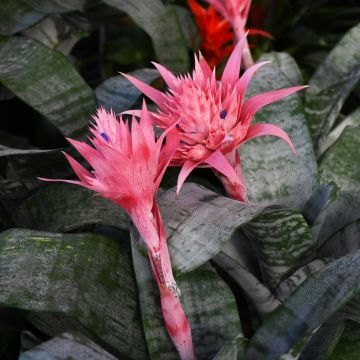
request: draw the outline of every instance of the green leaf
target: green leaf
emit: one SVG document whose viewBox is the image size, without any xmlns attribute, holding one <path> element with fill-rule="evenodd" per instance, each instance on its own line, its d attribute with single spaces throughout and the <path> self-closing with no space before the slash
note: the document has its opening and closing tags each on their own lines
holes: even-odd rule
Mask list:
<svg viewBox="0 0 360 360">
<path fill-rule="evenodd" d="M 261 62 L 266 60 L 272 62 L 272 66 L 277 68 L 282 71 L 282 72 L 286 77 L 291 86 L 298 86 L 304 84 L 304 80 L 299 67 L 294 58 L 287 53 L 279 52 L 271 52 L 265 54 L 261 56 Z"/>
<path fill-rule="evenodd" d="M 306 113 L 312 137 L 315 143 L 316 151 L 320 154 L 323 149 L 323 144 L 333 125 L 348 95 L 360 78 L 360 25 L 357 25 L 348 32 L 340 41 L 317 70 L 311 80 L 306 93 Z"/>
<path fill-rule="evenodd" d="M 241 288 L 256 310 L 258 314 L 262 317 L 270 313 L 280 305 L 280 302 L 263 283 L 261 283 L 257 277 L 249 271 L 246 267 L 224 252 L 219 252 L 211 261 L 228 274 L 231 279 Z"/>
<path fill-rule="evenodd" d="M 360 236 L 359 238 L 360 230 L 360 219 L 347 225 L 338 231 L 325 241 L 320 247 L 317 252 L 318 256 L 325 257 L 329 257 L 338 258 L 346 255 L 355 251 L 360 250 Z"/>
<path fill-rule="evenodd" d="M 32 349 L 25 352 L 20 355 L 19 360 L 61 360 L 76 359 L 99 360 L 116 360 L 116 358 L 93 342 L 79 333 L 64 333 L 54 338 L 39 345 Z"/>
<path fill-rule="evenodd" d="M 333 352 L 329 358 L 329 360 L 358 360 L 360 351 L 360 329 L 359 325 L 351 322 L 347 322 L 344 332 L 341 337 L 339 342 Z"/>
<path fill-rule="evenodd" d="M 195 350 L 198 359 L 209 359 L 217 353 L 224 343 L 231 340 L 242 331 L 235 300 L 231 291 L 215 271 L 210 264 L 206 264 L 196 270 L 176 277 L 177 284 L 181 292 L 181 301 L 190 323 Z M 131 229 L 131 239 L 134 269 L 138 287 L 141 312 L 146 341 L 151 359 L 178 359 L 178 354 L 167 333 L 163 322 L 158 289 L 149 263 L 145 246 L 139 244 L 139 235 L 135 229 Z"/>
<path fill-rule="evenodd" d="M 312 337 L 302 352 L 301 357 L 300 355 L 299 360 L 324 360 L 329 359 L 329 355 L 332 353 L 338 342 L 344 330 L 345 325 L 344 321 L 330 321 L 323 325 Z"/>
<path fill-rule="evenodd" d="M 67 184 L 54 184 L 42 189 L 37 193 L 23 202 L 19 208 L 13 213 L 12 218 L 17 227 L 47 231 L 56 232 L 69 232 L 86 225 L 99 223 L 115 227 L 126 230 L 128 229 L 128 218 L 124 210 L 110 201 L 94 195 L 94 193 L 87 189 Z"/>
<path fill-rule="evenodd" d="M 120 74 L 106 80 L 95 89 L 95 92 L 99 105 L 109 110 L 112 109 L 116 115 L 117 114 L 130 109 L 135 103 L 142 93 Z M 160 76 L 156 69 L 140 69 L 134 71 L 129 74 L 142 81 L 148 84 L 150 83 Z"/>
<path fill-rule="evenodd" d="M 161 0 L 134 0 L 130 1 L 124 0 L 104 0 L 104 2 L 128 14 L 138 26 L 139 26 L 151 37 L 156 54 L 160 63 L 168 67 L 173 71 L 179 72 L 183 72 L 187 70 L 189 66 L 189 60 L 185 40 L 180 27 L 176 12 L 173 7 L 164 5 Z"/>
<path fill-rule="evenodd" d="M 264 323 L 252 338 L 247 353 L 247 360 L 263 359 L 266 360 L 274 359 L 279 359 L 281 355 L 287 353 L 293 345 L 310 335 L 317 327 L 323 324 L 326 320 L 360 291 L 360 251 L 334 261 L 330 263 L 305 282 L 293 293 L 268 317 Z"/>
<path fill-rule="evenodd" d="M 160 193 L 158 197 L 158 201 L 165 226 L 173 268 L 175 272 L 182 273 L 192 271 L 209 260 L 218 253 L 237 231 L 241 227 L 253 219 L 264 210 L 264 206 L 242 203 L 217 194 L 198 185 L 192 183 L 188 183 L 183 186 L 179 195 L 176 195 L 176 189 L 174 188 Z"/>
<path fill-rule="evenodd" d="M 224 345 L 216 355 L 213 359 L 214 360 L 240 360 L 244 359 L 244 345 L 245 341 L 244 337 L 242 333 L 241 333 L 237 336 L 231 341 L 225 344 Z"/>
<path fill-rule="evenodd" d="M 36 149 L 21 149 L 11 148 L 6 146 L 0 145 L 0 157 L 4 156 L 23 155 L 38 154 L 42 154 L 51 152 L 58 151 L 57 149 L 48 150 Z"/>
<path fill-rule="evenodd" d="M 255 123 L 271 123 L 277 125 L 287 132 L 293 142 L 298 155 L 296 158 L 285 142 L 275 137 L 269 136 L 255 139 L 241 146 L 239 150 L 249 197 L 251 201 L 255 202 L 279 204 L 297 208 L 301 208 L 316 188 L 316 163 L 309 133 L 307 127 L 303 107 L 299 95 L 295 94 L 262 109 L 255 117 Z M 250 85 L 249 94 L 253 95 L 276 89 L 291 87 L 291 84 L 283 73 L 275 66 L 269 64 L 261 68 L 253 78 Z"/>
<path fill-rule="evenodd" d="M 85 6 L 86 0 L 27 0 L 28 3 L 35 9 L 42 12 L 49 13 L 57 13 L 73 11 L 78 10 L 83 10 L 84 6 Z"/>
<path fill-rule="evenodd" d="M 59 234 L 17 229 L 12 229 L 0 234 L 0 301 L 1 305 L 36 312 L 59 312 L 75 318 L 92 333 L 113 349 L 119 355 L 141 359 L 147 359 L 146 349 L 139 317 L 136 290 L 128 251 L 124 245 L 103 236 L 92 234 Z"/>
<path fill-rule="evenodd" d="M 20 98 L 54 124 L 64 135 L 73 137 L 83 134 L 90 120 L 90 114 L 94 112 L 96 105 L 94 93 L 81 77 L 67 58 L 37 41 L 20 37 L 0 37 L 0 81 Z"/>
<path fill-rule="evenodd" d="M 322 160 L 319 169 L 321 183 L 328 183 L 332 182 L 336 183 L 339 188 L 336 200 L 327 207 L 324 224 L 320 230 L 319 239 L 321 244 L 337 231 L 346 225 L 360 218 L 360 168 L 356 160 L 359 154 L 360 140 L 360 127 L 347 127 L 339 138 L 329 150 L 327 151 Z"/>
<path fill-rule="evenodd" d="M 297 210 L 276 208 L 268 208 L 255 219 L 250 222 L 246 227 L 246 232 L 253 244 L 259 259 L 260 266 L 265 283 L 272 289 L 274 289 L 286 273 L 301 262 L 314 255 L 315 247 L 316 244 L 314 240 L 310 229 L 302 215 Z"/>
<path fill-rule="evenodd" d="M 34 24 L 42 19 L 45 15 L 43 12 L 35 10 L 29 3 L 29 1 L 25 0 L 2 0 L 0 10 L 0 34 L 5 35 L 10 35 L 22 30 Z"/>
<path fill-rule="evenodd" d="M 328 148 L 330 148 L 341 135 L 344 129 L 348 126 L 360 126 L 360 107 L 359 107 L 349 115 L 337 126 L 330 132 L 321 145 L 320 152 L 321 154 L 325 152 Z"/>
</svg>

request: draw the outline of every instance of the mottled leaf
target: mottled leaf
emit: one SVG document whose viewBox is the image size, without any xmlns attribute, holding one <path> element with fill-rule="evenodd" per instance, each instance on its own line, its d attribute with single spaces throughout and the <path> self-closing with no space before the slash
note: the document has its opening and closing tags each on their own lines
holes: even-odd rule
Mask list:
<svg viewBox="0 0 360 360">
<path fill-rule="evenodd" d="M 17 227 L 47 231 L 56 232 L 69 232 L 85 225 L 100 223 L 106 225 L 113 226 L 126 230 L 128 227 L 128 218 L 124 210 L 115 204 L 96 195 L 89 190 L 79 187 L 66 184 L 53 184 L 40 190 L 39 192 L 25 200 L 17 210 L 12 215 L 13 220 Z"/>
<path fill-rule="evenodd" d="M 109 110 L 112 109 L 116 115 L 117 114 L 130 109 L 135 103 L 142 93 L 120 74 L 119 74 L 106 80 L 95 89 L 95 92 L 99 105 Z M 150 83 L 160 76 L 156 69 L 140 69 L 134 71 L 129 74 L 142 81 L 148 84 Z"/>
<path fill-rule="evenodd" d="M 295 157 L 288 145 L 283 141 L 275 137 L 268 136 L 252 140 L 240 147 L 239 151 L 244 171 L 245 182 L 248 189 L 248 195 L 251 201 L 265 203 L 274 203 L 294 207 L 301 208 L 316 188 L 316 163 L 309 132 L 307 127 L 302 103 L 298 94 L 294 94 L 262 109 L 255 117 L 255 123 L 271 123 L 277 125 L 287 132 L 293 142 L 298 155 Z M 292 85 L 283 73 L 275 66 L 269 64 L 258 70 L 255 77 L 251 80 L 249 94 L 254 95 L 267 91 L 289 87 Z"/>
<path fill-rule="evenodd" d="M 6 146 L 0 145 L 0 157 L 3 156 L 21 155 L 40 154 L 52 152 L 57 151 L 59 151 L 55 149 L 53 150 L 32 149 L 21 149 L 11 148 Z"/>
<path fill-rule="evenodd" d="M 20 355 L 19 360 L 67 360 L 71 359 L 82 360 L 116 360 L 116 358 L 96 344 L 81 334 L 75 333 L 64 333 L 25 352 Z"/>
<path fill-rule="evenodd" d="M 218 352 L 225 342 L 230 341 L 241 332 L 241 327 L 235 299 L 231 291 L 210 264 L 206 264 L 194 271 L 175 277 L 181 293 L 181 302 L 190 322 L 197 359 L 210 359 Z M 158 290 L 148 259 L 144 245 L 139 245 L 139 236 L 136 230 L 131 229 L 131 239 L 134 269 L 138 288 L 142 320 L 149 353 L 151 359 L 164 360 L 178 359 L 178 354 L 166 331 L 162 316 Z"/>
<path fill-rule="evenodd" d="M 20 37 L 0 37 L 0 81 L 20 98 L 54 124 L 64 135 L 73 137 L 83 134 L 90 120 L 90 114 L 94 112 L 96 105 L 95 95 L 91 89 L 80 76 L 68 59 L 58 52 L 51 49 L 37 41 Z"/>
<path fill-rule="evenodd" d="M 319 239 L 321 244 L 337 231 L 346 225 L 360 218 L 360 168 L 356 159 L 359 159 L 360 137 L 360 127 L 347 127 L 339 138 L 329 150 L 327 151 L 322 160 L 319 169 L 321 183 L 328 183 L 332 182 L 336 183 L 339 188 L 337 195 L 336 200 L 327 207 L 324 224 L 320 230 Z"/>
<path fill-rule="evenodd" d="M 0 34 L 5 35 L 10 35 L 22 30 L 34 24 L 42 19 L 46 14 L 40 11 L 35 10 L 27 0 L 2 0 L 0 8 Z"/>
<path fill-rule="evenodd" d="M 173 71 L 182 72 L 186 71 L 189 65 L 189 60 L 184 37 L 182 33 L 176 13 L 173 7 L 164 5 L 161 0 L 134 0 L 130 1 L 124 0 L 103 0 L 108 4 L 128 14 L 138 26 L 148 33 L 152 40 L 154 48 L 160 63 L 168 67 Z"/>
<path fill-rule="evenodd" d="M 114 350 L 117 354 L 138 359 L 147 359 L 146 350 L 139 316 L 136 290 L 129 255 L 126 247 L 112 239 L 93 234 L 71 234 L 67 235 L 26 230 L 14 229 L 1 233 L 0 238 L 0 301 L 1 305 L 30 311 L 63 313 L 76 318 L 80 323 Z"/>
<path fill-rule="evenodd" d="M 322 154 L 335 143 L 335 142 L 341 135 L 344 129 L 348 126 L 360 126 L 360 108 L 358 108 L 350 114 L 335 127 L 327 136 L 321 144 L 321 146 L 319 149 L 319 153 Z"/>
<path fill-rule="evenodd" d="M 252 241 L 258 257 L 263 278 L 265 282 L 270 288 L 274 289 L 287 272 L 300 263 L 305 261 L 314 255 L 315 248 L 316 244 L 312 236 L 310 228 L 301 214 L 297 210 L 276 208 L 268 208 L 254 220 L 246 226 L 246 233 Z"/>
<path fill-rule="evenodd" d="M 292 86 L 298 86 L 304 84 L 304 80 L 299 67 L 294 58 L 287 53 L 281 52 L 271 52 L 265 54 L 261 56 L 262 61 L 266 60 L 272 62 L 272 66 L 276 67 L 282 71 L 291 85 Z"/>
<path fill-rule="evenodd" d="M 214 360 L 240 360 L 244 359 L 244 344 L 245 340 L 243 335 L 242 333 L 237 336 L 231 341 L 225 344 L 224 345 L 216 355 L 213 359 Z"/>
<path fill-rule="evenodd" d="M 247 360 L 263 359 L 266 360 L 274 359 L 278 359 L 290 349 L 297 342 L 307 338 L 317 327 L 323 324 L 326 320 L 360 291 L 360 252 L 356 252 L 334 261 L 330 263 L 305 282 L 280 305 L 266 320 L 252 338 L 247 353 Z"/>
<path fill-rule="evenodd" d="M 329 133 L 348 95 L 360 78 L 360 25 L 357 25 L 348 32 L 340 41 L 317 70 L 309 83 L 310 87 L 306 90 L 306 113 L 312 137 L 315 143 L 315 147 L 317 151 L 324 148 L 322 144 L 326 137 Z"/>
</svg>

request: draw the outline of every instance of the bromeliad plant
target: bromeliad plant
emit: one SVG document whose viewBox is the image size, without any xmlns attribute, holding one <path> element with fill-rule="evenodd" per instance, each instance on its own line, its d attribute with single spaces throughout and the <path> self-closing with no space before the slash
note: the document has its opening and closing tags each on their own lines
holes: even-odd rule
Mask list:
<svg viewBox="0 0 360 360">
<path fill-rule="evenodd" d="M 115 114 L 100 108 L 94 117 L 95 123 L 91 131 L 94 137 L 90 140 L 94 147 L 79 141 L 68 139 L 73 146 L 93 168 L 92 173 L 87 170 L 71 156 L 64 153 L 69 163 L 80 180 L 42 179 L 49 181 L 60 181 L 82 186 L 91 190 L 103 197 L 112 201 L 126 210 L 139 232 L 146 246 L 151 266 L 159 289 L 161 305 L 166 328 L 180 355 L 182 360 L 190 360 L 195 358 L 190 326 L 180 303 L 180 293 L 173 276 L 162 219 L 155 198 L 156 193 L 169 163 L 178 146 L 179 141 L 178 134 L 173 124 L 155 142 L 155 136 L 149 114 L 144 103 L 141 112 L 141 117 L 139 125 L 134 117 L 131 122 L 131 135 L 127 123 L 121 118 L 117 121 Z M 162 147 L 165 138 L 167 143 Z"/>
<path fill-rule="evenodd" d="M 123 75 L 160 107 L 158 113 L 152 113 L 153 122 L 161 128 L 167 129 L 176 121 L 181 142 L 171 162 L 174 166 L 182 166 L 178 181 L 178 192 L 191 171 L 200 166 L 210 166 L 218 176 L 230 196 L 240 201 L 247 201 L 246 188 L 243 179 L 238 149 L 240 145 L 256 137 L 268 135 L 276 136 L 286 141 L 295 153 L 293 145 L 287 134 L 277 126 L 269 124 L 261 124 L 251 125 L 254 115 L 263 107 L 279 100 L 304 88 L 304 86 L 276 90 L 256 95 L 245 101 L 246 90 L 253 75 L 264 65 L 269 62 L 262 62 L 252 66 L 239 78 L 239 74 L 245 45 L 247 41 L 244 35 L 233 51 L 226 65 L 220 81 L 216 80 L 214 68 L 213 72 L 203 56 L 195 57 L 195 68 L 192 75 L 176 76 L 160 64 L 153 63 L 165 81 L 168 87 L 168 91 L 163 93 L 129 75 Z M 135 115 L 137 112 L 131 111 Z"/>
<path fill-rule="evenodd" d="M 358 20 L 355 6 L 351 10 L 351 21 L 340 23 L 349 13 L 344 1 L 332 0 L 330 9 L 322 2 L 283 2 L 288 21 L 273 20 L 278 11 L 267 11 L 267 27 L 277 38 L 274 49 L 288 49 L 297 57 L 275 52 L 261 55 L 256 64 L 271 61 L 268 65 L 250 69 L 239 76 L 239 46 L 225 68 L 237 70 L 216 81 L 201 55 L 196 59 L 194 72 L 183 76 L 189 69 L 188 49 L 195 30 L 189 10 L 173 1 L 147 0 L 86 2 L 65 0 L 61 2 L 5 0 L 0 8 L 0 106 L 2 115 L 0 138 L 0 326 L 0 358 L 13 359 L 66 358 L 150 360 L 194 356 L 191 345 L 177 348 L 166 326 L 175 322 L 166 313 L 169 304 L 190 328 L 194 351 L 199 360 L 358 359 L 360 351 L 359 322 L 360 226 L 359 124 L 360 32 L 359 24 L 343 35 Z M 222 169 L 238 181 L 238 172 L 227 156 L 232 152 L 241 159 L 241 172 L 248 202 L 238 201 L 223 195 L 224 187 L 207 168 L 206 158 L 220 156 Z M 306 82 L 311 86 L 258 109 L 240 137 L 245 109 L 253 109 L 254 101 L 275 90 L 285 92 Z M 202 161 L 176 194 L 177 168 L 168 169 L 157 192 L 158 179 L 172 153 L 169 165 L 182 166 L 197 153 Z M 262 136 L 243 143 L 254 127 L 270 123 L 284 131 L 297 151 L 296 158 L 286 143 L 273 136 Z M 149 113 L 141 116 L 140 91 L 121 75 L 112 76 L 116 70 L 130 71 L 130 76 L 149 85 L 143 93 L 157 95 Z M 98 113 L 91 144 L 85 143 L 89 118 L 99 106 L 105 109 Z M 141 122 L 132 119 L 131 132 L 122 120 L 111 113 L 111 107 L 116 114 L 133 110 Z M 69 180 L 83 186 L 38 181 L 37 176 Z M 80 177 L 74 181 L 72 170 L 59 151 L 62 146 Z M 160 74 L 167 83 L 166 91 L 159 89 L 163 82 L 152 83 Z M 144 69 L 152 58 L 157 58 L 158 69 Z M 154 120 L 161 128 L 155 141 L 151 124 Z M 84 158 L 63 140 L 68 137 Z M 173 278 L 182 292 L 178 300 Z M 142 154 L 133 158 L 133 149 L 130 143 Z M 327 37 L 321 27 L 335 31 Z M 81 37 L 91 31 L 89 43 Z M 87 59 L 88 44 L 95 45 Z M 129 225 L 129 214 L 138 227 Z M 12 124 L 21 121 L 20 131 Z M 241 145 L 235 151 L 235 138 Z M 190 129 L 195 123 L 200 132 Z M 135 180 L 142 185 L 134 189 Z M 226 144 L 234 147 L 229 153 Z M 340 42 L 328 53 L 341 36 Z"/>
</svg>

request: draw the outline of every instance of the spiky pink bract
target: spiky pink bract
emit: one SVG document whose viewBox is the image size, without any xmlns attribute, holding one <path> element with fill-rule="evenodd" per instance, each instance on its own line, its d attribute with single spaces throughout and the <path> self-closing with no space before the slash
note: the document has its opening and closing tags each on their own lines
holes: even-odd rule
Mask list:
<svg viewBox="0 0 360 360">
<path fill-rule="evenodd" d="M 182 166 L 178 181 L 178 192 L 187 177 L 193 169 L 199 166 L 210 166 L 220 178 L 230 196 L 241 201 L 247 201 L 246 191 L 242 175 L 238 147 L 245 142 L 255 137 L 267 135 L 277 136 L 287 142 L 294 151 L 291 140 L 285 132 L 277 126 L 268 124 L 259 124 L 251 126 L 251 122 L 256 112 L 265 106 L 281 99 L 304 88 L 304 86 L 276 90 L 256 95 L 245 101 L 245 95 L 249 82 L 257 70 L 268 62 L 262 62 L 251 67 L 239 78 L 242 54 L 246 39 L 245 35 L 237 44 L 229 59 L 219 82 L 215 79 L 215 70 L 211 70 L 204 58 L 195 56 L 195 68 L 192 75 L 176 76 L 160 64 L 154 64 L 167 84 L 168 90 L 163 93 L 129 75 L 123 75 L 158 105 L 158 112 L 152 114 L 153 121 L 161 128 L 166 129 L 176 122 L 181 141 L 179 146 L 171 162 L 172 166 Z M 137 110 L 128 113 L 138 114 Z"/>
<path fill-rule="evenodd" d="M 152 269 L 159 288 L 161 304 L 165 325 L 182 359 L 187 360 L 195 359 L 190 326 L 180 303 L 178 290 L 173 276 L 163 223 L 156 203 L 155 196 L 164 173 L 179 143 L 178 131 L 170 127 L 155 141 L 153 126 L 144 102 L 139 124 L 133 117 L 130 132 L 127 123 L 121 118 L 117 120 L 114 114 L 101 108 L 94 117 L 95 123 L 90 130 L 94 136 L 90 139 L 93 146 L 71 139 L 67 139 L 92 167 L 93 171 L 89 172 L 82 165 L 69 155 L 64 154 L 80 180 L 42 179 L 49 181 L 60 181 L 80 185 L 94 191 L 103 197 L 111 200 L 125 209 L 137 228 L 147 248 Z M 166 136 L 166 145 L 162 145 Z"/>
</svg>

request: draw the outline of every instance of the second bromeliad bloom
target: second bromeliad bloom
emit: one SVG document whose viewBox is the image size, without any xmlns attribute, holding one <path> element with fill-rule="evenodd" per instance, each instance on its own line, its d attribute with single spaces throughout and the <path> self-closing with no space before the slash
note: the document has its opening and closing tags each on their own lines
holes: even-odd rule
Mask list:
<svg viewBox="0 0 360 360">
<path fill-rule="evenodd" d="M 242 144 L 256 137 L 267 135 L 277 136 L 287 142 L 291 148 L 295 152 L 292 142 L 286 133 L 280 128 L 271 124 L 250 124 L 256 112 L 265 106 L 281 99 L 305 87 L 301 86 L 276 90 L 256 95 L 245 101 L 245 95 L 249 82 L 257 70 L 268 62 L 259 63 L 251 67 L 239 78 L 243 50 L 246 43 L 246 35 L 244 35 L 233 51 L 226 65 L 220 81 L 216 81 L 215 70 L 211 70 L 203 56 L 195 57 L 195 68 L 192 74 L 176 76 L 160 64 L 153 63 L 165 81 L 168 88 L 166 92 L 162 92 L 148 85 L 129 75 L 123 74 L 131 82 L 157 105 L 159 110 L 155 113 L 151 113 L 153 122 L 162 129 L 167 129 L 176 122 L 181 142 L 171 162 L 172 166 L 182 166 L 178 181 L 178 192 L 190 172 L 197 167 L 204 166 L 211 167 L 222 182 L 229 196 L 240 201 L 247 202 L 246 188 L 243 179 L 238 148 Z M 129 111 L 129 113 L 138 115 L 139 111 Z"/>
</svg>

